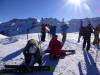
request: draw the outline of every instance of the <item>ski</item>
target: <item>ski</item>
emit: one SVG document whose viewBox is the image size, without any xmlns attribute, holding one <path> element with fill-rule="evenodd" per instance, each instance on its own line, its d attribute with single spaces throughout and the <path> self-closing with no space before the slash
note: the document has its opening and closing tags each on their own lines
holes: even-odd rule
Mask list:
<svg viewBox="0 0 100 75">
<path fill-rule="evenodd" d="M 5 66 L 1 71 L 0 69 L 0 74 L 9 73 L 25 73 L 36 72 L 40 72 L 43 71 L 41 72 L 46 71 L 53 71 L 54 69 L 54 67 L 50 66 L 33 66 L 29 65 L 31 66 L 27 65 L 3 65 Z"/>
<path fill-rule="evenodd" d="M 66 52 L 70 52 L 75 53 L 75 50 L 60 50 L 62 51 L 66 53 Z M 50 53 L 50 50 L 46 50 L 42 53 Z"/>
</svg>

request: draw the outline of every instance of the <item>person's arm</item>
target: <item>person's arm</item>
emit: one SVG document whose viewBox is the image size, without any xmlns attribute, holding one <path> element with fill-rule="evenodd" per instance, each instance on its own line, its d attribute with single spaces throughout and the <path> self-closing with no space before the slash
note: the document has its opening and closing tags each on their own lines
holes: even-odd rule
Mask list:
<svg viewBox="0 0 100 75">
<path fill-rule="evenodd" d="M 50 33 L 50 29 L 46 26 L 46 30 L 49 34 Z"/>
<path fill-rule="evenodd" d="M 80 40 L 82 33 L 82 29 L 80 29 L 78 39 L 77 43 L 78 42 L 79 44 Z"/>
<path fill-rule="evenodd" d="M 57 47 L 58 45 L 60 49 L 64 46 L 63 45 L 58 39 L 56 43 L 57 43 Z"/>
<path fill-rule="evenodd" d="M 79 33 L 78 42 L 79 44 L 80 41 L 81 35 Z"/>
</svg>

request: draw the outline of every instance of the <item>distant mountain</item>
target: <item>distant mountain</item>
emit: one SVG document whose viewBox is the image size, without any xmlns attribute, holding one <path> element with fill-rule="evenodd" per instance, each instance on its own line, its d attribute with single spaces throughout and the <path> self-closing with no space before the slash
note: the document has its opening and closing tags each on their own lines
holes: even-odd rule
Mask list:
<svg viewBox="0 0 100 75">
<path fill-rule="evenodd" d="M 90 22 L 93 27 L 94 27 L 95 29 L 96 25 L 100 24 L 100 17 L 95 17 L 97 18 L 91 18 L 79 19 L 73 19 L 69 21 L 69 27 L 68 31 L 71 32 L 78 32 L 80 27 L 80 25 L 86 26 L 89 22 Z"/>
<path fill-rule="evenodd" d="M 19 34 L 24 34 L 28 31 L 26 30 L 32 27 L 36 27 L 34 26 L 38 23 L 36 19 L 34 18 L 30 18 L 26 19 L 13 19 L 7 22 L 0 24 L 0 33 L 5 34 L 11 36 Z M 33 25 L 33 23 L 34 23 L 34 24 Z"/>
<path fill-rule="evenodd" d="M 38 20 L 35 18 L 28 18 L 26 19 L 13 19 L 7 22 L 3 23 L 0 24 L 0 34 L 9 35 L 7 36 L 12 36 L 22 34 L 26 34 L 27 33 L 27 29 L 28 31 L 31 27 L 31 31 L 29 32 L 35 32 L 36 33 L 40 32 L 40 25 L 43 23 L 51 24 L 56 26 L 57 28 L 57 32 L 60 32 L 61 28 L 60 30 L 60 26 L 64 23 L 60 21 L 55 18 L 42 18 L 39 23 Z M 88 24 L 89 21 L 93 26 L 94 27 L 98 24 L 100 24 L 100 17 L 95 17 L 97 18 L 92 18 L 78 19 L 73 19 L 69 21 L 68 22 L 69 27 L 68 32 L 78 32 L 81 24 L 85 25 L 84 26 Z"/>
</svg>

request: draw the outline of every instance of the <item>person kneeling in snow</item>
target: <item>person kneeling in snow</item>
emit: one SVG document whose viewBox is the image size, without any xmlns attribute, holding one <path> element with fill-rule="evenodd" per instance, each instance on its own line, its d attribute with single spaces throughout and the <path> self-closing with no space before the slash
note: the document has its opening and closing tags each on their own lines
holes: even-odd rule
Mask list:
<svg viewBox="0 0 100 75">
<path fill-rule="evenodd" d="M 57 35 L 54 35 L 56 36 L 52 36 L 54 37 L 50 40 L 48 49 L 50 50 L 50 56 L 55 57 L 61 57 L 59 56 L 66 55 L 64 54 L 66 53 L 61 50 L 63 45 L 62 44 L 58 39 L 57 41 Z"/>
<path fill-rule="evenodd" d="M 40 66 L 42 62 L 41 59 L 40 49 L 39 45 L 37 41 L 33 39 L 30 39 L 27 44 L 23 50 L 24 57 L 25 59 L 25 63 L 28 65 L 33 65 L 37 62 L 39 65 Z M 34 59 L 34 60 L 33 61 L 33 59 Z"/>
</svg>

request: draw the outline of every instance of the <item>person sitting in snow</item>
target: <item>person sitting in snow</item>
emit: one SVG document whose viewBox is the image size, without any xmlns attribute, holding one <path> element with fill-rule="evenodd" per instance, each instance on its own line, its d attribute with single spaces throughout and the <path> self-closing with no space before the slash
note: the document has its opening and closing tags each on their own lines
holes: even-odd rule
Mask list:
<svg viewBox="0 0 100 75">
<path fill-rule="evenodd" d="M 57 37 L 59 36 L 55 35 L 54 35 L 50 41 L 49 44 L 48 48 L 50 51 L 50 56 L 55 57 L 59 57 L 63 55 L 65 55 L 65 53 L 61 50 L 63 45 L 58 39 L 57 41 Z"/>
<path fill-rule="evenodd" d="M 33 65 L 37 62 L 40 66 L 42 62 L 41 63 L 41 58 L 40 49 L 39 45 L 37 41 L 33 39 L 30 39 L 27 44 L 23 50 L 24 57 L 25 59 L 25 63 L 28 65 Z M 34 59 L 34 60 L 33 61 L 33 59 Z"/>
</svg>

